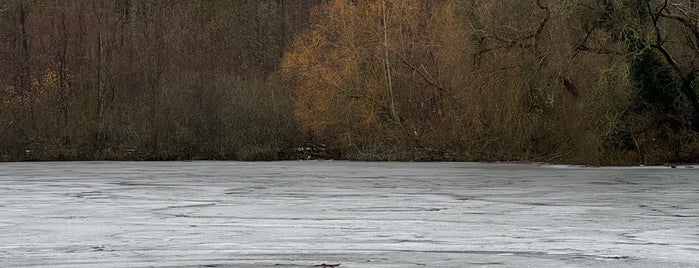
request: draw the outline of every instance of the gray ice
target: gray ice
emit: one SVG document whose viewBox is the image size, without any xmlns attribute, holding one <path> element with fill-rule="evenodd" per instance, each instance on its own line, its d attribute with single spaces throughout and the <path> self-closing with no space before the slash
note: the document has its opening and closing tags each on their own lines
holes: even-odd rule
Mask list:
<svg viewBox="0 0 699 268">
<path fill-rule="evenodd" d="M 348 162 L 340 161 L 302 161 L 253 163 L 204 161 L 200 162 L 82 162 L 0 163 L 0 267 L 320 267 L 324 264 L 340 264 L 339 268 L 356 267 L 699 267 L 699 167 L 597 168 L 527 164 Z"/>
</svg>

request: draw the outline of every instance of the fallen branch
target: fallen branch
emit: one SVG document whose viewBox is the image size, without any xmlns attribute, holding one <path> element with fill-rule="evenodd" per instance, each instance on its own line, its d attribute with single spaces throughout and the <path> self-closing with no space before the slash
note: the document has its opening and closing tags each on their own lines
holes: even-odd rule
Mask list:
<svg viewBox="0 0 699 268">
<path fill-rule="evenodd" d="M 314 265 L 314 267 L 329 268 L 333 268 L 337 267 L 341 265 L 340 263 L 335 264 L 331 264 L 321 263 L 323 264 Z"/>
</svg>

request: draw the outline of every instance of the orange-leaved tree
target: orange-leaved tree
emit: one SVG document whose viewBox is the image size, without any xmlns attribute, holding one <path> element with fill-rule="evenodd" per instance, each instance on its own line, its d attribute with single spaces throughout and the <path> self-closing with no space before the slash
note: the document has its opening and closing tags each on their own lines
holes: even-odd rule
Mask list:
<svg viewBox="0 0 699 268">
<path fill-rule="evenodd" d="M 297 36 L 290 50 L 285 54 L 282 64 L 282 72 L 294 85 L 295 115 L 302 130 L 326 142 L 336 142 L 345 148 L 379 147 L 389 144 L 400 144 L 419 147 L 424 147 L 423 133 L 433 130 L 445 116 L 448 108 L 445 101 L 452 91 L 440 73 L 448 69 L 449 62 L 444 60 L 454 45 L 448 42 L 460 38 L 448 38 L 448 35 L 461 34 L 466 30 L 457 21 L 455 8 L 452 3 L 445 1 L 408 1 L 400 0 L 366 1 L 335 0 L 317 8 L 312 15 L 312 23 L 308 30 Z"/>
</svg>

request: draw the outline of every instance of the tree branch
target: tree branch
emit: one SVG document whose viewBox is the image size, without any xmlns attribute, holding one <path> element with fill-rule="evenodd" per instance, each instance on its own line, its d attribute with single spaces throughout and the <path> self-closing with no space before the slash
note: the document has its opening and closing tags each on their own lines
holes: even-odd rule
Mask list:
<svg viewBox="0 0 699 268">
<path fill-rule="evenodd" d="M 651 16 L 656 37 L 656 45 L 661 46 L 664 42 L 658 21 L 660 17 L 660 14 L 666 9 L 668 4 L 668 0 L 665 0 L 663 6 L 654 13 L 650 10 L 652 9 L 650 3 L 650 1 L 646 1 L 647 6 L 649 15 Z"/>
<path fill-rule="evenodd" d="M 542 4 L 540 0 L 534 0 L 539 9 L 544 10 L 546 15 L 544 17 L 534 29 L 530 29 L 528 34 L 524 33 L 513 27 L 506 27 L 517 32 L 518 37 L 514 39 L 509 39 L 501 36 L 496 33 L 489 35 L 485 35 L 484 38 L 490 38 L 494 39 L 502 44 L 492 47 L 482 49 L 475 54 L 477 55 L 484 54 L 495 50 L 514 47 L 525 48 L 537 47 L 537 42 L 546 25 L 547 25 L 551 18 L 551 15 L 549 7 Z M 523 44 L 530 39 L 534 39 L 533 44 Z"/>
<path fill-rule="evenodd" d="M 694 36 L 697 41 L 697 46 L 699 49 L 699 28 L 697 25 L 697 21 L 691 20 L 693 19 L 688 19 L 688 17 L 684 17 L 673 15 L 669 13 L 665 12 L 666 13 L 659 13 L 658 16 L 664 18 L 672 20 L 674 20 L 680 23 L 693 33 Z"/>
<path fill-rule="evenodd" d="M 672 56 L 662 45 L 656 44 L 652 44 L 651 47 L 657 49 L 664 57 L 668 63 L 677 73 L 681 75 L 684 73 L 682 69 L 675 59 Z"/>
<path fill-rule="evenodd" d="M 593 25 L 593 27 L 588 30 L 587 30 L 586 34 L 581 43 L 576 49 L 576 51 L 572 57 L 572 59 L 576 58 L 579 53 L 583 51 L 587 51 L 589 48 L 587 45 L 587 43 L 591 37 L 594 32 L 596 31 L 598 26 L 597 25 Z"/>
<path fill-rule="evenodd" d="M 421 69 L 419 69 L 408 62 L 407 59 L 403 59 L 403 63 L 410 68 L 415 72 L 419 74 L 421 78 L 425 81 L 430 85 L 437 89 L 442 91 L 446 91 L 445 87 L 442 86 L 435 82 L 434 79 L 429 73 L 426 69 L 423 64 L 420 64 Z"/>
</svg>

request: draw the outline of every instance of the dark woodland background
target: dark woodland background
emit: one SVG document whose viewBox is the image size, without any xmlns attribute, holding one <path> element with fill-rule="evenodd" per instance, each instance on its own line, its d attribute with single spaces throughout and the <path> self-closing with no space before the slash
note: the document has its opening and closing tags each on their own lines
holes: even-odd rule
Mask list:
<svg viewBox="0 0 699 268">
<path fill-rule="evenodd" d="M 699 61 L 699 8 L 694 0 L 261 0 L 241 1 L 127 0 L 0 0 L 0 160 L 174 160 L 199 159 L 268 160 L 311 158 L 328 158 L 362 160 L 534 161 L 599 165 L 622 164 L 655 164 L 699 161 L 699 104 L 697 96 Z"/>
</svg>

